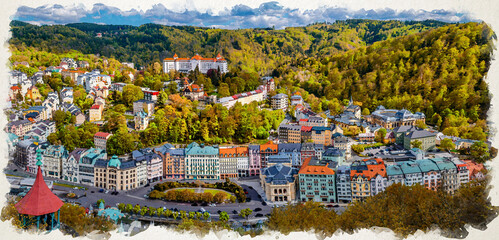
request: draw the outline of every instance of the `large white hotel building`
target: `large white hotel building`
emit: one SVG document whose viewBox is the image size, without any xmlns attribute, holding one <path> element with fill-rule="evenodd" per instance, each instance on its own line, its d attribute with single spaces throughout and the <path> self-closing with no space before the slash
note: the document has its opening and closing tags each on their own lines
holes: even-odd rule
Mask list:
<svg viewBox="0 0 499 240">
<path fill-rule="evenodd" d="M 197 66 L 199 71 L 205 74 L 211 69 L 220 70 L 221 73 L 227 73 L 228 71 L 227 62 L 219 53 L 216 58 L 204 58 L 197 54 L 191 58 L 179 58 L 176 53 L 172 58 L 165 58 L 163 61 L 163 69 L 165 74 L 173 70 L 180 72 L 188 73 L 190 71 L 194 71 Z"/>
</svg>

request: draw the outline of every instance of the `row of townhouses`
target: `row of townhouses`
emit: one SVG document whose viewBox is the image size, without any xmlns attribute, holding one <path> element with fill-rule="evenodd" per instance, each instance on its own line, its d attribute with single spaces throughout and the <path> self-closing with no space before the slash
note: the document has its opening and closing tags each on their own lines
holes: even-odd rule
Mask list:
<svg viewBox="0 0 499 240">
<path fill-rule="evenodd" d="M 477 164 L 470 160 L 461 161 L 457 159 L 443 158 L 423 159 L 397 162 L 393 164 L 386 164 L 381 158 L 358 160 L 349 165 L 340 165 L 325 158 L 309 157 L 304 162 L 300 168 L 296 168 L 291 165 L 291 161 L 269 160 L 269 167 L 263 168 L 260 177 L 261 184 L 267 200 L 277 202 L 302 201 L 312 201 L 324 203 L 344 203 L 362 201 L 366 198 L 378 194 L 394 183 L 398 183 L 409 186 L 419 184 L 433 191 L 441 190 L 452 194 L 463 184 L 475 179 L 484 179 L 483 164 Z"/>
</svg>

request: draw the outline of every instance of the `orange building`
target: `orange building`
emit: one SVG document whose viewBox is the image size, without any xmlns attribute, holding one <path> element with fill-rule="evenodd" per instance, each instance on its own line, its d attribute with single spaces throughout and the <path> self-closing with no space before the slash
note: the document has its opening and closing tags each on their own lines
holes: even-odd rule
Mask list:
<svg viewBox="0 0 499 240">
<path fill-rule="evenodd" d="M 375 159 L 365 159 L 361 161 L 356 161 L 352 163 L 350 172 L 351 180 L 352 201 L 361 201 L 370 196 L 372 196 L 384 191 L 387 185 L 387 180 L 386 167 L 382 159 L 377 158 Z"/>
<path fill-rule="evenodd" d="M 273 143 L 272 141 L 268 141 L 267 143 L 263 144 L 260 145 L 260 150 L 261 164 L 261 168 L 266 168 L 267 166 L 268 160 L 268 156 L 278 154 L 278 144 Z"/>
</svg>

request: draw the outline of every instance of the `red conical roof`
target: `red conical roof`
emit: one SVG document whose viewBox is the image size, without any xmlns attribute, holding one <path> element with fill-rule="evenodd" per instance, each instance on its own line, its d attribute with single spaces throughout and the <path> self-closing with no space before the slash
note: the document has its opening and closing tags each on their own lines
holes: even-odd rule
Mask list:
<svg viewBox="0 0 499 240">
<path fill-rule="evenodd" d="M 20 214 L 25 214 L 34 216 L 45 215 L 43 214 L 53 213 L 59 210 L 63 204 L 62 200 L 61 200 L 49 189 L 44 180 L 42 174 L 40 166 L 38 166 L 38 170 L 36 178 L 34 183 L 32 187 L 23 199 L 20 200 L 15 206 L 17 210 Z"/>
</svg>

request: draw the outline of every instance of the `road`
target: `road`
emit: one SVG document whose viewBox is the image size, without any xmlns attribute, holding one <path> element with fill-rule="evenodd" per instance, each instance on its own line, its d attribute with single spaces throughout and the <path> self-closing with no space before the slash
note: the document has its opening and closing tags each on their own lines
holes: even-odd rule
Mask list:
<svg viewBox="0 0 499 240">
<path fill-rule="evenodd" d="M 92 205 L 95 209 L 97 200 L 103 199 L 106 206 L 116 206 L 120 203 L 145 206 L 159 208 L 159 207 L 174 208 L 188 212 L 198 211 L 202 208 L 209 212 L 214 220 L 218 220 L 218 211 L 224 211 L 228 213 L 231 219 L 238 220 L 247 220 L 237 215 L 243 209 L 249 208 L 254 210 L 249 219 L 261 219 L 254 216 L 261 213 L 264 216 L 271 213 L 273 206 L 284 206 L 285 203 L 276 204 L 269 202 L 265 207 L 262 202 L 263 192 L 259 184 L 259 178 L 255 177 L 246 179 L 234 179 L 232 180 L 248 191 L 247 197 L 249 198 L 249 202 L 241 203 L 232 203 L 218 204 L 214 207 L 208 206 L 193 206 L 189 203 L 168 202 L 161 200 L 144 198 L 154 185 L 161 182 L 151 183 L 149 187 L 144 187 L 128 191 L 120 191 L 118 195 L 112 195 L 111 192 L 105 193 L 98 192 L 100 188 L 68 182 L 58 179 L 45 177 L 46 180 L 52 180 L 58 183 L 62 183 L 75 186 L 85 187 L 87 189 L 75 189 L 70 187 L 54 185 L 52 190 L 65 202 L 76 203 L 88 209 Z M 8 167 L 4 171 L 9 174 L 25 177 L 35 177 L 34 175 L 23 171 L 13 164 L 9 163 Z M 68 192 L 74 192 L 79 198 L 74 199 L 65 197 Z M 335 208 L 336 213 L 342 213 L 344 210 L 344 206 Z M 256 212 L 257 207 L 262 210 Z M 237 210 L 237 214 L 232 212 Z"/>
</svg>

